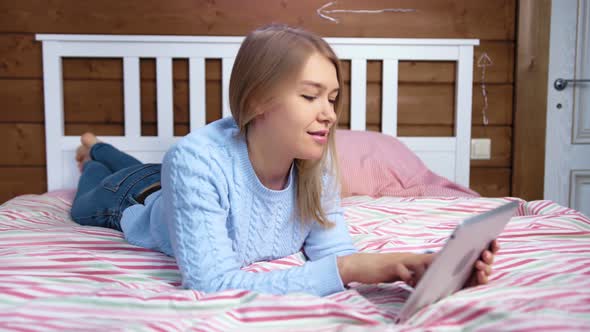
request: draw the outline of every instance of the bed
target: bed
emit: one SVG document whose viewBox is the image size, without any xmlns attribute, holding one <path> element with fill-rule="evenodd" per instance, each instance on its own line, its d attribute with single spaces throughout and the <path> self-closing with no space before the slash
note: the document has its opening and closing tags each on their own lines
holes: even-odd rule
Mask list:
<svg viewBox="0 0 590 332">
<path fill-rule="evenodd" d="M 353 190 L 342 201 L 349 229 L 356 247 L 363 252 L 417 252 L 440 249 L 458 222 L 472 215 L 486 211 L 512 200 L 519 201 L 518 211 L 499 238 L 502 248 L 497 257 L 489 285 L 463 290 L 423 309 L 402 325 L 393 324 L 411 288 L 402 283 L 371 285 L 352 284 L 349 290 L 322 298 L 304 294 L 270 295 L 241 290 L 230 290 L 211 294 L 179 288 L 180 276 L 173 258 L 128 244 L 119 231 L 77 225 L 68 216 L 78 172 L 72 157 L 79 138 L 64 136 L 61 66 L 61 57 L 124 57 L 125 135 L 120 137 L 101 137 L 145 161 L 158 161 L 167 147 L 178 138 L 172 135 L 170 59 L 176 57 L 190 58 L 190 115 L 191 129 L 204 125 L 204 58 L 222 58 L 224 87 L 241 37 L 102 36 L 64 35 L 38 35 L 43 42 L 48 184 L 49 192 L 42 195 L 22 195 L 0 206 L 0 330 L 181 330 L 214 331 L 241 330 L 355 331 L 484 330 L 588 330 L 590 326 L 590 219 L 579 212 L 548 201 L 527 202 L 513 197 L 494 198 L 478 197 L 468 191 L 473 47 L 477 40 L 327 38 L 341 58 L 351 60 L 351 128 L 357 131 L 343 134 L 343 140 L 357 141 L 360 136 L 374 148 L 361 152 L 374 159 L 369 170 L 351 166 L 359 151 L 342 144 L 346 174 L 362 174 L 373 179 L 383 169 L 379 157 L 393 153 L 413 168 L 422 170 L 419 183 L 408 185 L 398 164 L 388 164 L 400 177 L 385 190 L 369 193 Z M 455 137 L 396 137 L 397 63 L 401 60 L 457 61 Z M 139 57 L 157 57 L 158 137 L 139 136 L 139 86 L 138 61 Z M 383 134 L 364 134 L 366 62 L 368 58 L 383 61 Z M 254 273 L 304 264 L 303 254 L 299 253 L 275 261 L 259 262 L 243 268 Z M 225 103 L 222 114 L 229 114 Z"/>
</svg>

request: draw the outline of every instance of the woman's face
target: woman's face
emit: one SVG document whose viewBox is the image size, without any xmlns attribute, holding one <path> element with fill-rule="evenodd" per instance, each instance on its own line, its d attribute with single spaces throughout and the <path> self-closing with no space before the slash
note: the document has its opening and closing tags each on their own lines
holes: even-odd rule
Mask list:
<svg viewBox="0 0 590 332">
<path fill-rule="evenodd" d="M 256 120 L 260 126 L 272 141 L 272 145 L 282 154 L 286 154 L 290 158 L 297 159 L 316 160 L 322 157 L 324 151 L 327 147 L 328 141 L 328 134 L 337 120 L 334 108 L 335 101 L 339 91 L 339 85 L 335 67 L 329 59 L 320 54 L 316 53 L 309 57 L 297 79 L 293 82 L 288 82 L 263 111 L 263 115 Z"/>
</svg>

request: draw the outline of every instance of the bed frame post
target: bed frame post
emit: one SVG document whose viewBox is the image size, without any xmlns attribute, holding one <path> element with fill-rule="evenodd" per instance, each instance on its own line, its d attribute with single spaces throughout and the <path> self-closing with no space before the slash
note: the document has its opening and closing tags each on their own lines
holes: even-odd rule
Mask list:
<svg viewBox="0 0 590 332">
<path fill-rule="evenodd" d="M 45 125 L 47 176 L 47 183 L 48 191 L 55 190 L 61 188 L 62 182 L 62 176 L 60 166 L 63 163 L 60 137 L 64 136 L 64 118 L 62 65 L 61 56 L 59 56 L 59 44 L 56 42 L 48 41 L 43 44 L 43 69 L 44 81 Z"/>
<path fill-rule="evenodd" d="M 472 108 L 472 87 L 473 65 L 473 47 L 469 46 L 460 46 L 458 64 L 456 83 L 456 106 L 455 119 L 456 153 L 455 182 L 456 182 L 469 188 L 470 172 L 470 148 Z"/>
</svg>

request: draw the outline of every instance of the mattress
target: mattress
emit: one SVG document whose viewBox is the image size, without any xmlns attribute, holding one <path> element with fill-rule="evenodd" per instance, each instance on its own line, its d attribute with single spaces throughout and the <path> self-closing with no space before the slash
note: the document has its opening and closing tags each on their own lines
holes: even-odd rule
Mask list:
<svg viewBox="0 0 590 332">
<path fill-rule="evenodd" d="M 462 290 L 419 311 L 405 324 L 397 325 L 393 322 L 412 289 L 402 282 L 373 285 L 352 284 L 346 291 L 323 297 L 305 294 L 273 295 L 241 290 L 231 290 L 210 294 L 179 288 L 181 277 L 174 259 L 163 254 L 128 244 L 119 231 L 77 225 L 69 217 L 70 199 L 62 195 L 21 195 L 0 206 L 0 330 L 57 330 L 224 331 L 230 330 L 365 331 L 464 330 L 590 330 L 590 219 L 579 212 L 548 201 L 527 202 L 517 198 L 381 197 L 354 196 L 343 199 L 346 220 L 355 245 L 361 252 L 420 252 L 440 249 L 456 225 L 467 217 L 490 210 L 510 200 L 519 200 L 519 209 L 499 238 L 501 249 L 494 264 L 494 271 L 487 285 Z M 304 255 L 297 253 L 275 261 L 258 262 L 243 269 L 253 273 L 288 268 L 304 263 Z"/>
</svg>

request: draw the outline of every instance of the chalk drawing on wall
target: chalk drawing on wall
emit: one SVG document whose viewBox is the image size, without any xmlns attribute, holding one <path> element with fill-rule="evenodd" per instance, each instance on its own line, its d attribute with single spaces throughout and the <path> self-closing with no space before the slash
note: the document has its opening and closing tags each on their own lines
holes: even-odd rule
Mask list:
<svg viewBox="0 0 590 332">
<path fill-rule="evenodd" d="M 335 23 L 339 23 L 338 19 L 331 16 L 331 14 L 342 13 L 368 14 L 376 14 L 388 12 L 396 12 L 401 13 L 416 12 L 416 9 L 408 8 L 387 8 L 370 10 L 366 9 L 358 9 L 354 10 L 350 9 L 327 9 L 334 5 L 338 2 L 336 1 L 332 1 L 327 3 L 321 7 L 316 10 L 317 14 L 322 18 L 330 21 Z"/>
<path fill-rule="evenodd" d="M 482 119 L 484 126 L 487 126 L 489 122 L 487 116 L 488 102 L 487 87 L 486 89 L 485 79 L 486 67 L 494 65 L 491 59 L 485 51 L 480 56 L 477 62 L 477 67 L 481 68 L 481 91 L 483 98 Z"/>
</svg>

